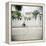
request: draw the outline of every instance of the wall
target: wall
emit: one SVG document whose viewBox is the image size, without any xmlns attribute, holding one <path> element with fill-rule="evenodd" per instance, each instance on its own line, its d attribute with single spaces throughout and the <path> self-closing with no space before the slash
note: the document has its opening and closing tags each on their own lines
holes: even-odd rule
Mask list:
<svg viewBox="0 0 46 46">
<path fill-rule="evenodd" d="M 5 43 L 5 8 L 7 8 L 5 7 L 5 3 L 9 1 L 16 1 L 17 2 L 45 3 L 46 4 L 46 0 L 0 0 L 0 46 L 15 46 L 15 45 L 9 45 Z M 41 43 L 16 44 L 16 46 L 46 46 L 46 42 L 41 42 Z M 45 13 L 46 13 L 46 9 L 45 9 Z M 45 20 L 46 20 L 46 16 L 45 16 Z M 46 28 L 46 24 L 45 24 L 45 28 Z M 45 31 L 45 35 L 46 35 L 46 31 Z M 45 22 L 46 23 L 46 21 Z M 46 8 L 46 7 L 45 8 Z M 46 30 L 46 29 L 45 29 Z"/>
</svg>

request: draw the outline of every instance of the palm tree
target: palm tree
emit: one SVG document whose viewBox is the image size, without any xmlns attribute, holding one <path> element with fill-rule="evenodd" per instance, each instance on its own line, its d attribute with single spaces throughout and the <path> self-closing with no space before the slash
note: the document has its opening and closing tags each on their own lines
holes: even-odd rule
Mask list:
<svg viewBox="0 0 46 46">
<path fill-rule="evenodd" d="M 32 14 L 34 15 L 36 21 L 37 16 L 39 13 L 38 9 L 37 11 L 36 9 L 35 12 L 34 10 Z"/>
</svg>

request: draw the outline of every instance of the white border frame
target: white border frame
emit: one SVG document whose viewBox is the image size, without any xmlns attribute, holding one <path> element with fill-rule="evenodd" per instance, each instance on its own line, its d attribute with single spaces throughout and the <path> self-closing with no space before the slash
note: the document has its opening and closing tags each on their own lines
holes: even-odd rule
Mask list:
<svg viewBox="0 0 46 46">
<path fill-rule="evenodd" d="M 45 14 L 44 16 L 45 13 L 44 12 L 45 4 L 41 3 L 34 3 L 22 2 L 9 2 L 7 3 L 6 4 L 6 16 L 7 14 L 6 19 L 6 42 L 12 44 L 13 43 L 17 44 L 15 43 L 24 43 L 37 42 L 44 41 L 45 39 L 45 35 L 44 37 L 45 31 Z M 19 42 L 15 41 L 11 41 L 11 4 L 20 5 L 28 5 L 39 6 L 43 6 L 43 40 L 39 40 L 29 41 L 17 41 Z"/>
</svg>

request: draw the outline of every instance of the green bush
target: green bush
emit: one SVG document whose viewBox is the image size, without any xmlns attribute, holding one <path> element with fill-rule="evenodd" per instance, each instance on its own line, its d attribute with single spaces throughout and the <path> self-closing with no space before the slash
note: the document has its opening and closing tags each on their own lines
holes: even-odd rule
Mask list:
<svg viewBox="0 0 46 46">
<path fill-rule="evenodd" d="M 22 14 L 18 11 L 11 11 L 12 19 L 18 18 L 19 19 L 21 15 Z"/>
</svg>

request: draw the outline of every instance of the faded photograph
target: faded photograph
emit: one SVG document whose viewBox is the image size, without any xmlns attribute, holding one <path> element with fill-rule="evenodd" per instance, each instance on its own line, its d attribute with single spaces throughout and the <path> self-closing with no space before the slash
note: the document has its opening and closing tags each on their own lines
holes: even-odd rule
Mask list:
<svg viewBox="0 0 46 46">
<path fill-rule="evenodd" d="M 43 38 L 43 28 L 42 30 L 43 26 L 42 28 L 43 24 L 43 7 L 41 6 L 34 6 L 30 5 L 32 6 L 24 5 L 11 5 L 11 26 L 12 24 L 11 29 L 12 27 L 11 36 L 11 40 L 14 41 L 27 41 L 38 40 L 42 40 Z"/>
</svg>

